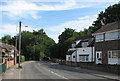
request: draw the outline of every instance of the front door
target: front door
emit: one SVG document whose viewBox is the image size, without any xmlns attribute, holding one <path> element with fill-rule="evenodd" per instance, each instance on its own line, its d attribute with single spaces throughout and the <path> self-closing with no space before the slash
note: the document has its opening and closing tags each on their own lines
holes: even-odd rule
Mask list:
<svg viewBox="0 0 120 81">
<path fill-rule="evenodd" d="M 102 51 L 97 51 L 96 54 L 96 64 L 102 64 Z"/>
</svg>

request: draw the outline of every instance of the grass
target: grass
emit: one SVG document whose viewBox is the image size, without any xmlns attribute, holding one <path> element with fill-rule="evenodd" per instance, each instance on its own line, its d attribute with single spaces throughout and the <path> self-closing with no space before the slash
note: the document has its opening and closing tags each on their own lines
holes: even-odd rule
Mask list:
<svg viewBox="0 0 120 81">
<path fill-rule="evenodd" d="M 9 67 L 6 69 L 9 70 L 11 68 Z"/>
<path fill-rule="evenodd" d="M 18 69 L 22 69 L 24 67 L 20 66 L 18 67 L 16 68 Z"/>
</svg>

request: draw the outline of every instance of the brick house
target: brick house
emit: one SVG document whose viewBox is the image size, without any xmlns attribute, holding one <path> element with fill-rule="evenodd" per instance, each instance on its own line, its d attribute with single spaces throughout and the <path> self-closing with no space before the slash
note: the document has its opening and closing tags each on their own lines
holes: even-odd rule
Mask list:
<svg viewBox="0 0 120 81">
<path fill-rule="evenodd" d="M 101 28 L 94 33 L 92 34 L 95 38 L 95 53 L 96 51 L 95 56 L 95 63 L 98 64 L 120 64 L 120 44 L 119 46 L 120 42 L 120 21 L 118 22 L 116 22 L 110 23 L 101 27 Z"/>
<path fill-rule="evenodd" d="M 0 39 L 0 63 L 2 63 L 2 44 Z"/>
<path fill-rule="evenodd" d="M 80 36 L 76 38 L 74 42 L 73 42 L 71 46 L 68 50 L 68 54 L 66 56 L 66 61 L 77 62 L 94 62 L 94 37 L 91 35 L 88 35 L 84 36 Z"/>
<path fill-rule="evenodd" d="M 16 48 L 14 46 L 2 43 L 2 62 L 4 63 L 6 59 L 7 63 L 7 68 L 12 66 L 12 65 L 16 64 L 16 60 L 18 60 L 16 58 L 17 56 L 15 52 Z"/>
</svg>

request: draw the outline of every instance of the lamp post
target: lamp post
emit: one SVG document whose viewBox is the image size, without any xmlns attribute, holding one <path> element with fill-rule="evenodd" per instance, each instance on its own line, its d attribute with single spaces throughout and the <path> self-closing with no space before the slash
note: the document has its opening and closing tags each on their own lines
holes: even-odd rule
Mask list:
<svg viewBox="0 0 120 81">
<path fill-rule="evenodd" d="M 18 67 L 20 67 L 20 59 L 21 47 L 21 24 L 22 22 L 20 20 L 19 25 L 19 60 Z M 24 26 L 27 27 L 29 26 Z"/>
</svg>

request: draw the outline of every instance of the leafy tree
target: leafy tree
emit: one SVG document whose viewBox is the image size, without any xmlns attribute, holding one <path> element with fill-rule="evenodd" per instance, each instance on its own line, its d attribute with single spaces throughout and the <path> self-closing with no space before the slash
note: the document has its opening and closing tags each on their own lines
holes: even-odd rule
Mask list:
<svg viewBox="0 0 120 81">
<path fill-rule="evenodd" d="M 4 35 L 6 36 L 2 37 L 2 41 L 3 43 L 7 43 L 10 44 L 10 42 L 11 36 L 9 35 Z"/>
<path fill-rule="evenodd" d="M 118 3 L 119 4 L 115 4 L 112 6 L 110 5 L 109 7 L 105 9 L 105 12 L 101 11 L 99 15 L 98 13 L 98 17 L 96 21 L 94 21 L 93 26 L 96 27 L 97 27 L 96 30 L 100 28 L 101 26 L 101 20 L 105 21 L 103 22 L 106 24 L 110 23 L 120 20 L 120 4 Z M 104 19 L 105 20 L 103 20 L 103 19 Z"/>
<path fill-rule="evenodd" d="M 74 29 L 69 28 L 65 28 L 65 32 L 64 30 L 60 36 L 59 34 L 59 40 L 58 44 L 56 44 L 50 47 L 50 52 L 53 54 L 49 57 L 53 58 L 64 59 L 65 59 L 66 52 L 68 51 L 69 46 L 78 35 L 77 31 L 76 33 Z"/>
<path fill-rule="evenodd" d="M 73 36 L 73 33 L 76 31 L 73 29 L 69 28 L 65 28 L 65 31 L 61 33 L 63 34 L 59 35 L 59 36 L 58 39 L 59 37 L 59 42 L 63 42 L 67 39 Z"/>
</svg>

